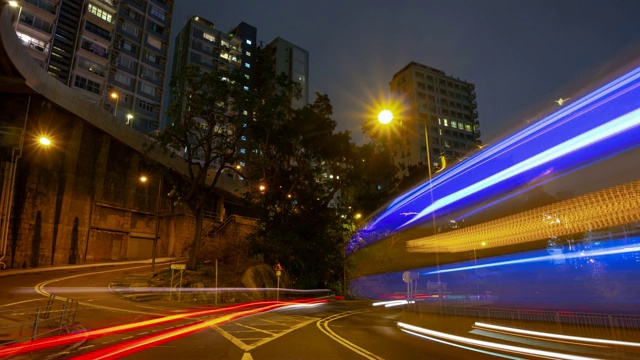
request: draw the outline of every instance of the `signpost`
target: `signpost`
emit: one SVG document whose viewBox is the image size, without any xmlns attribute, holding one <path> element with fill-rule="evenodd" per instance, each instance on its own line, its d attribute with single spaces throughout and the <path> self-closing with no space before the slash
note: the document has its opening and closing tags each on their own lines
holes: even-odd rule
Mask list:
<svg viewBox="0 0 640 360">
<path fill-rule="evenodd" d="M 186 264 L 171 264 L 172 275 L 171 276 L 170 296 L 170 300 L 172 298 L 173 288 L 174 271 L 179 269 L 180 273 L 180 277 L 178 295 L 178 301 L 180 301 L 182 282 L 183 272 L 186 268 Z"/>
<path fill-rule="evenodd" d="M 279 301 L 279 291 L 280 277 L 282 273 L 283 269 L 283 268 L 279 262 L 278 262 L 274 269 L 276 273 L 277 279 L 277 285 L 276 300 Z"/>
</svg>

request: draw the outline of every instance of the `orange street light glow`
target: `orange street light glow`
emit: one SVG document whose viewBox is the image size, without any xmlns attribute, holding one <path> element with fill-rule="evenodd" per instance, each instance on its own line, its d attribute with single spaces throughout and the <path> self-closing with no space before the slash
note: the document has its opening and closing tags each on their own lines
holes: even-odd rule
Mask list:
<svg viewBox="0 0 640 360">
<path fill-rule="evenodd" d="M 389 124 L 393 119 L 393 114 L 390 110 L 384 109 L 378 115 L 378 121 L 382 124 Z"/>
</svg>

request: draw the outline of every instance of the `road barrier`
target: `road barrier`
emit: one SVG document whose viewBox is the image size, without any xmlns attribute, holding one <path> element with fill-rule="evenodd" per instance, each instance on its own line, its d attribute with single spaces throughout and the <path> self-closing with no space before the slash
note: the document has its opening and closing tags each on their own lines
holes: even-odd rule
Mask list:
<svg viewBox="0 0 640 360">
<path fill-rule="evenodd" d="M 57 301 L 56 296 L 53 294 L 49 296 L 47 303 L 44 307 L 30 308 L 16 308 L 0 310 L 0 345 L 5 345 L 60 334 L 74 324 L 78 308 L 78 302 L 69 298 L 64 301 Z"/>
</svg>

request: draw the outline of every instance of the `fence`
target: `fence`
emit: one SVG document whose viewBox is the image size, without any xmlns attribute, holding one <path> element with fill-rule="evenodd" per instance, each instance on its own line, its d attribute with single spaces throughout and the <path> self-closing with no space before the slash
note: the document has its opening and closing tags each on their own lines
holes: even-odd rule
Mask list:
<svg viewBox="0 0 640 360">
<path fill-rule="evenodd" d="M 0 344 L 4 345 L 60 334 L 70 326 L 74 324 L 78 307 L 78 302 L 69 298 L 64 301 L 57 301 L 55 295 L 52 294 L 48 299 L 47 303 L 44 307 L 30 308 L 19 308 L 0 310 Z"/>
</svg>

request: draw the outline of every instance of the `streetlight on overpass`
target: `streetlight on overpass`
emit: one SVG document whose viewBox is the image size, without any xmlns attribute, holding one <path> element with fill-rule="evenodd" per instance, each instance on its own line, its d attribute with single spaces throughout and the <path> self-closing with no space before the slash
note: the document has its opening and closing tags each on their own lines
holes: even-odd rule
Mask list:
<svg viewBox="0 0 640 360">
<path fill-rule="evenodd" d="M 22 157 L 25 138 L 31 98 L 29 95 L 27 102 L 26 112 L 22 127 L 4 127 L 0 128 L 0 133 L 12 136 L 19 136 L 18 147 L 13 147 L 12 152 L 11 162 L 6 164 L 4 171 L 4 180 L 2 190 L 2 196 L 0 200 L 0 235 L 1 239 L 0 250 L 0 268 L 4 269 L 6 265 L 3 260 L 6 258 L 6 251 L 8 243 L 8 235 L 13 204 L 18 161 Z M 51 140 L 43 136 L 37 140 L 42 146 L 50 146 Z"/>
<path fill-rule="evenodd" d="M 22 7 L 19 3 L 18 1 L 10 1 L 8 2 L 10 6 L 16 8 L 16 7 L 19 8 L 18 13 L 18 14 L 14 30 L 17 32 L 17 28 L 20 21 L 21 11 L 22 13 Z"/>
<path fill-rule="evenodd" d="M 159 235 L 159 215 L 161 202 L 162 186 L 162 177 L 159 177 L 158 184 L 158 191 L 156 204 L 155 221 L 155 229 L 153 242 L 152 253 L 152 272 L 154 272 L 155 268 L 157 243 Z M 139 178 L 140 183 L 146 183 L 149 179 L 144 175 Z"/>
</svg>

